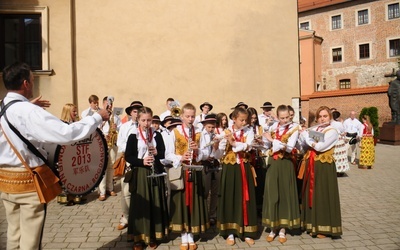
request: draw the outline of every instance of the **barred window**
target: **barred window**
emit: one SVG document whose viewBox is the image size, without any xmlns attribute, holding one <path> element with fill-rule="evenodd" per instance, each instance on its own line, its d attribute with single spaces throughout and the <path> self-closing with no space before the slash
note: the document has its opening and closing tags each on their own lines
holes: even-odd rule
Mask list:
<svg viewBox="0 0 400 250">
<path fill-rule="evenodd" d="M 367 24 L 369 23 L 368 14 L 368 9 L 366 9 L 364 10 L 358 11 L 358 25 Z"/>
<path fill-rule="evenodd" d="M 359 59 L 365 59 L 370 58 L 370 51 L 369 44 L 362 44 L 360 45 L 359 46 Z"/>
<path fill-rule="evenodd" d="M 392 39 L 394 40 L 389 40 L 389 56 L 392 57 L 400 56 L 400 39 Z"/>
<path fill-rule="evenodd" d="M 335 62 L 341 62 L 342 60 L 342 49 L 340 48 L 336 48 L 332 49 L 332 61 Z"/>
<path fill-rule="evenodd" d="M 337 16 L 332 16 L 331 18 L 332 26 L 332 30 L 336 29 L 340 29 L 342 28 L 341 19 L 341 15 L 335 15 Z"/>
<path fill-rule="evenodd" d="M 391 19 L 399 18 L 400 17 L 399 4 L 400 3 L 396 3 L 392 4 L 389 4 L 388 7 L 388 17 L 389 21 Z"/>
<path fill-rule="evenodd" d="M 310 23 L 308 22 L 302 22 L 304 23 L 300 23 L 300 29 L 302 29 L 309 30 L 310 28 Z"/>
<path fill-rule="evenodd" d="M 350 89 L 351 87 L 351 83 L 350 79 L 343 79 L 339 81 L 339 89 Z"/>
</svg>

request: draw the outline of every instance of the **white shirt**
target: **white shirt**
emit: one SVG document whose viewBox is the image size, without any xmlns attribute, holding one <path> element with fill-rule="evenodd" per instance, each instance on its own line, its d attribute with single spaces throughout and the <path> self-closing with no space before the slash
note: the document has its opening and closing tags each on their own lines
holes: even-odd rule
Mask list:
<svg viewBox="0 0 400 250">
<path fill-rule="evenodd" d="M 167 115 L 168 116 L 171 115 L 171 111 L 169 110 L 167 110 L 160 115 L 160 120 L 163 121 Z"/>
<path fill-rule="evenodd" d="M 9 92 L 4 99 L 5 104 L 13 100 L 20 100 L 23 102 L 18 102 L 11 105 L 6 111 L 8 119 L 24 137 L 34 145 L 45 158 L 47 158 L 47 153 L 44 147 L 47 144 L 54 144 L 67 145 L 85 138 L 94 132 L 99 124 L 101 124 L 102 118 L 99 114 L 95 113 L 93 116 L 89 116 L 71 124 L 67 124 L 63 122 L 58 118 L 46 111 L 42 108 L 29 102 L 24 96 L 13 92 Z M 3 134 L 5 132 L 12 143 L 20 153 L 29 166 L 36 167 L 44 164 L 42 160 L 35 155 L 29 150 L 24 142 L 10 129 L 4 116 L 1 117 L 0 142 L 0 167 L 24 167 L 14 152 Z"/>
<path fill-rule="evenodd" d="M 197 130 L 201 131 L 203 128 L 203 124 L 200 122 L 203 121 L 205 119 L 206 115 L 207 114 L 201 113 L 200 115 L 196 116 L 194 121 L 193 124 L 197 129 Z"/>
<path fill-rule="evenodd" d="M 345 129 L 342 123 L 334 120 L 331 121 L 331 126 L 338 130 L 339 133 L 341 134 L 345 132 Z"/>
<path fill-rule="evenodd" d="M 357 119 L 355 118 L 353 119 L 349 118 L 344 121 L 343 125 L 346 133 L 357 133 L 358 136 L 360 136 L 359 131 L 361 126 L 361 122 Z"/>
<path fill-rule="evenodd" d="M 324 128 L 322 127 L 318 127 L 311 129 L 320 132 L 325 132 L 324 135 L 324 141 L 317 142 L 312 139 L 309 135 L 308 130 L 303 131 L 301 134 L 301 138 L 303 143 L 309 147 L 312 147 L 312 144 L 315 143 L 314 149 L 319 152 L 324 152 L 330 149 L 335 146 L 337 141 L 339 137 L 339 135 L 336 129 L 331 126 L 328 126 Z"/>
<path fill-rule="evenodd" d="M 81 118 L 85 118 L 86 116 L 90 116 L 97 112 L 96 110 L 92 110 L 90 107 L 86 109 L 81 112 Z"/>
<path fill-rule="evenodd" d="M 136 133 L 137 129 L 137 125 L 131 120 L 121 125 L 119 129 L 117 141 L 118 150 L 119 154 L 121 152 L 125 152 L 126 148 L 127 141 L 130 134 Z"/>
<path fill-rule="evenodd" d="M 273 125 L 276 121 L 277 122 L 274 117 L 270 116 L 266 116 L 266 115 L 262 113 L 263 114 L 258 115 L 258 119 L 260 126 L 262 126 L 264 131 L 268 131 L 269 127 Z M 266 123 L 266 122 L 268 119 L 272 119 L 273 120 L 269 123 Z"/>
<path fill-rule="evenodd" d="M 144 131 L 142 131 L 142 135 L 140 134 L 139 129 L 135 129 L 137 130 L 132 134 L 132 136 L 136 136 L 137 140 L 137 148 L 138 154 L 137 158 L 139 159 L 143 159 L 149 155 L 148 147 L 147 143 L 144 139 L 148 140 L 149 141 L 149 145 L 156 147 L 157 145 L 155 138 L 156 134 L 154 128 L 150 128 L 152 131 L 152 138 L 150 141 L 148 138 L 148 134 Z M 143 134 L 144 140 L 142 137 Z"/>
<path fill-rule="evenodd" d="M 202 160 L 206 160 L 210 157 L 214 157 L 213 146 L 214 145 L 210 145 L 211 141 L 213 135 L 205 130 L 202 130 L 200 137 L 200 145 L 199 149 L 202 150 L 203 157 Z"/>
<path fill-rule="evenodd" d="M 285 126 L 280 126 L 278 122 L 277 122 L 270 126 L 268 131 L 271 133 L 271 132 L 275 132 L 275 136 L 277 131 L 279 131 L 279 135 L 283 135 L 284 131 L 287 129 L 286 135 L 287 134 L 292 133 L 288 139 L 287 143 L 286 144 L 277 139 L 274 139 L 272 143 L 269 141 L 266 143 L 268 148 L 272 148 L 272 152 L 274 153 L 279 151 L 286 147 L 286 152 L 291 153 L 296 144 L 298 139 L 299 133 L 298 126 L 300 126 L 296 123 L 291 123 Z"/>
</svg>

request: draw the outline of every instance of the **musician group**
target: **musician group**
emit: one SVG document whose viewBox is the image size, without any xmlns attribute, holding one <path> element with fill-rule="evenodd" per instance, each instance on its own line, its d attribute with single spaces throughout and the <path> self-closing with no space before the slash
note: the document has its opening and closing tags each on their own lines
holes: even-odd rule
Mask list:
<svg viewBox="0 0 400 250">
<path fill-rule="evenodd" d="M 293 122 L 294 110 L 288 105 L 279 105 L 273 114 L 274 105 L 267 101 L 261 106 L 262 114 L 258 115 L 256 110 L 241 102 L 234 106 L 229 115 L 211 113 L 213 105 L 207 102 L 200 104 L 201 113 L 196 116 L 196 107 L 190 103 L 181 105 L 171 97 L 166 102 L 168 110 L 159 116 L 154 115 L 151 109 L 137 100 L 124 110 L 129 118 L 126 122 L 117 115 L 110 116 L 113 121 L 102 125 L 102 129 L 107 139 L 110 162 L 104 178 L 104 183 L 99 188 L 99 200 L 104 201 L 108 195 L 115 195 L 112 179 L 114 161 L 126 160 L 121 178 L 121 203 L 122 213 L 118 230 L 127 229 L 128 241 L 134 242 L 133 249 L 156 248 L 171 232 L 181 234 L 180 250 L 197 249 L 195 236 L 205 233 L 210 226 L 216 225 L 220 235 L 226 239 L 226 244 L 233 247 L 238 239 L 252 246 L 259 234 L 258 216 L 269 233 L 266 239 L 269 243 L 276 240 L 283 244 L 287 241 L 286 234 L 298 234 L 305 231 L 313 237 L 339 237 L 342 233 L 339 195 L 335 163 L 333 153 L 339 134 L 330 124 L 332 117 L 330 109 L 324 106 L 317 109 L 316 116 L 318 125 L 307 129 L 303 125 Z M 81 116 L 92 114 L 98 110 L 98 100 L 92 96 L 88 99 L 91 106 Z M 105 107 L 110 108 L 110 100 L 104 97 Z M 116 140 L 110 138 L 116 131 L 118 136 Z"/>
</svg>

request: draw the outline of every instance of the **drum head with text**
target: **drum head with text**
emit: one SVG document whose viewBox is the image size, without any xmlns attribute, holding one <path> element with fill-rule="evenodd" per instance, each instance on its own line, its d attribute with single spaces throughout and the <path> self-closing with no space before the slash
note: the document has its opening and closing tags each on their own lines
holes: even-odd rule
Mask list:
<svg viewBox="0 0 400 250">
<path fill-rule="evenodd" d="M 98 129 L 88 137 L 80 141 L 67 145 L 58 146 L 55 153 L 55 157 L 54 161 L 58 170 L 59 178 L 64 188 L 68 193 L 76 195 L 84 195 L 89 193 L 95 189 L 98 186 L 102 179 L 106 169 L 108 160 L 107 145 L 106 141 L 100 129 Z"/>
</svg>

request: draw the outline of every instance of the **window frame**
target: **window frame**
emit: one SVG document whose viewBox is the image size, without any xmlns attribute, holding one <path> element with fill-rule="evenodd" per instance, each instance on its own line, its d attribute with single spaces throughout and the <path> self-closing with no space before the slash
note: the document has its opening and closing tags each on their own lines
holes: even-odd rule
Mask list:
<svg viewBox="0 0 400 250">
<path fill-rule="evenodd" d="M 393 1 L 395 2 L 390 2 L 385 4 L 385 15 L 386 21 L 398 20 L 400 17 L 400 1 Z M 394 18 L 389 18 L 389 5 L 393 5 L 394 4 L 398 4 L 399 8 L 399 16 Z"/>
<path fill-rule="evenodd" d="M 344 26 L 344 22 L 343 15 L 342 13 L 337 13 L 339 14 L 330 15 L 329 22 L 330 27 L 330 31 L 342 30 Z M 340 20 L 341 24 L 340 28 L 337 28 L 333 29 L 333 24 L 332 20 L 333 22 L 332 18 L 338 16 L 340 16 Z"/>
<path fill-rule="evenodd" d="M 387 54 L 387 58 L 390 59 L 396 58 L 400 58 L 400 35 L 399 37 L 395 37 L 387 38 L 386 40 Z M 390 56 L 390 41 L 394 41 L 392 40 L 399 40 L 399 51 L 398 55 Z"/>
<path fill-rule="evenodd" d="M 372 46 L 371 48 L 372 42 L 361 42 L 356 44 L 357 48 L 356 47 L 357 59 L 358 61 L 362 61 L 372 59 Z M 362 46 L 363 45 L 368 45 L 369 55 L 369 57 L 361 58 L 360 55 L 361 55 L 360 46 Z"/>
<path fill-rule="evenodd" d="M 33 70 L 35 73 L 40 74 L 49 75 L 53 72 L 50 68 L 49 59 L 49 23 L 48 6 L 20 6 L 0 5 L 0 14 L 6 14 L 25 15 L 40 14 L 41 18 L 41 36 L 42 44 L 41 42 L 42 50 L 41 60 L 42 62 L 42 70 Z"/>
<path fill-rule="evenodd" d="M 301 24 L 306 23 L 308 23 L 308 29 L 303 29 L 304 30 L 311 30 L 312 29 L 311 26 L 311 21 L 310 20 L 307 20 L 299 22 L 299 29 L 302 29 L 301 26 Z"/>
<path fill-rule="evenodd" d="M 370 7 L 366 7 L 368 8 L 364 8 L 355 10 L 355 22 L 356 26 L 363 26 L 371 24 L 371 14 Z M 365 23 L 360 24 L 359 21 L 359 12 L 361 12 L 362 11 L 367 11 L 367 15 L 368 21 L 369 22 Z"/>
<path fill-rule="evenodd" d="M 336 47 L 331 47 L 330 50 L 330 58 L 331 64 L 342 63 L 344 62 L 344 51 L 343 46 L 334 46 Z M 340 49 L 341 51 L 341 60 L 339 61 L 335 61 L 333 60 L 334 58 L 333 54 L 334 50 L 337 50 L 335 49 Z"/>
<path fill-rule="evenodd" d="M 345 79 L 340 79 L 339 82 L 339 90 L 351 89 L 351 79 L 347 78 Z M 342 83 L 344 83 L 343 85 L 346 87 L 342 88 Z"/>
</svg>

